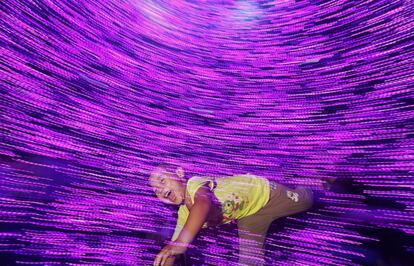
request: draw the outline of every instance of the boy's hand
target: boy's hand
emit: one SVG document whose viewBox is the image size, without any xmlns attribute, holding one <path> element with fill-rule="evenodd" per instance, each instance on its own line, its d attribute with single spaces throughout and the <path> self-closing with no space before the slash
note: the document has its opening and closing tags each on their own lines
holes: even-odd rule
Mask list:
<svg viewBox="0 0 414 266">
<path fill-rule="evenodd" d="M 155 260 L 153 265 L 156 266 L 163 266 L 169 257 L 179 255 L 185 253 L 187 249 L 187 245 L 178 243 L 176 242 L 171 242 L 169 245 L 165 246 L 157 256 Z"/>
</svg>

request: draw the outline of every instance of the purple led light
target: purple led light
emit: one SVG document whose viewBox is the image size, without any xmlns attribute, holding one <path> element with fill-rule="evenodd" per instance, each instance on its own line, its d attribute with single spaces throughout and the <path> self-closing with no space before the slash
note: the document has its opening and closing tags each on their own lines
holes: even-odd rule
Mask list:
<svg viewBox="0 0 414 266">
<path fill-rule="evenodd" d="M 311 187 L 320 194 L 318 206 L 306 213 L 272 224 L 266 244 L 268 265 L 357 265 L 387 259 L 375 249 L 382 243 L 398 246 L 404 254 L 412 254 L 414 194 L 414 154 L 413 47 L 412 34 L 414 10 L 408 1 L 336 2 L 288 1 L 202 1 L 198 3 L 183 1 L 60 1 L 7 1 L 0 2 L 0 141 L 0 255 L 12 263 L 50 265 L 61 263 L 143 265 L 151 264 L 156 254 L 170 237 L 175 225 L 175 212 L 158 201 L 147 184 L 148 173 L 160 162 L 173 162 L 183 165 L 189 175 L 217 176 L 251 173 L 293 186 L 303 185 Z M 188 251 L 194 263 L 219 265 L 237 263 L 238 238 L 234 228 L 219 227 L 202 232 L 196 243 L 203 249 Z M 336 176 L 343 184 L 326 193 L 321 192 L 321 179 Z M 396 239 L 384 240 L 387 232 Z"/>
</svg>

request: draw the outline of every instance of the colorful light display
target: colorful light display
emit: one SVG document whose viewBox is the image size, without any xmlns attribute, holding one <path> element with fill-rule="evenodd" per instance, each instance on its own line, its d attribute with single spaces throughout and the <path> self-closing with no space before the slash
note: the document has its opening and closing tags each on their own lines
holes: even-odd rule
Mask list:
<svg viewBox="0 0 414 266">
<path fill-rule="evenodd" d="M 114 0 L 96 1 L 0 1 L 0 227 L 0 265 L 58 265 L 62 263 L 106 265 L 150 265 L 166 240 L 172 236 L 176 210 L 158 202 L 147 182 L 149 172 L 160 162 L 182 164 L 189 178 L 193 174 L 217 177 L 250 172 L 292 186 L 303 185 L 318 189 L 323 178 L 336 177 L 339 182 L 328 192 L 319 191 L 319 202 L 310 212 L 273 222 L 266 244 L 266 262 L 270 265 L 367 265 L 371 263 L 405 262 L 403 258 L 413 254 L 414 186 L 414 44 L 413 39 L 414 7 L 411 1 L 131 1 Z M 194 244 L 203 248 L 189 250 L 188 255 L 194 265 L 231 265 L 237 262 L 238 240 L 234 225 L 227 225 L 202 231 Z"/>
</svg>

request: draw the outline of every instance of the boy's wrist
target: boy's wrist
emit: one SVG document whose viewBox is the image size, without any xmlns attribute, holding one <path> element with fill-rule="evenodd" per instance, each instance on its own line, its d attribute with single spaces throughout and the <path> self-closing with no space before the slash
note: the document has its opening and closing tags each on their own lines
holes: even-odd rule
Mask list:
<svg viewBox="0 0 414 266">
<path fill-rule="evenodd" d="M 177 240 L 173 241 L 171 241 L 167 244 L 172 245 L 180 247 L 187 249 L 190 247 L 191 247 L 193 246 L 189 243 L 184 242 L 179 240 L 178 238 Z"/>
</svg>

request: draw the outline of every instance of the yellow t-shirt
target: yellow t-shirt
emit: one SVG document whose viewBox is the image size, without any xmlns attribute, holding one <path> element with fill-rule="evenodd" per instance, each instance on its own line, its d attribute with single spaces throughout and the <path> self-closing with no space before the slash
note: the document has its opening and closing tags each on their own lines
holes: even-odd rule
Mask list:
<svg viewBox="0 0 414 266">
<path fill-rule="evenodd" d="M 197 191 L 203 185 L 207 184 L 221 204 L 223 217 L 222 223 L 225 224 L 238 219 L 254 214 L 266 205 L 269 200 L 270 190 L 269 181 L 265 178 L 249 174 L 242 175 L 239 175 L 215 178 L 208 177 L 194 176 L 188 180 L 186 187 L 191 199 L 191 202 L 194 203 L 194 198 Z M 173 241 L 177 239 L 179 234 L 184 226 L 189 215 L 189 211 L 186 205 L 184 204 L 179 207 L 177 223 L 172 240 Z M 203 228 L 207 227 L 207 223 L 204 223 Z"/>
</svg>

